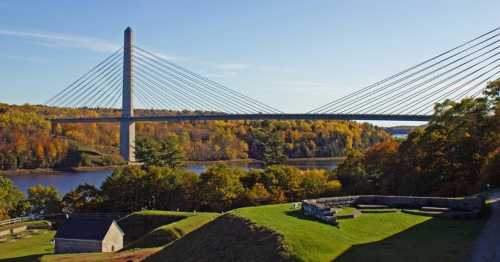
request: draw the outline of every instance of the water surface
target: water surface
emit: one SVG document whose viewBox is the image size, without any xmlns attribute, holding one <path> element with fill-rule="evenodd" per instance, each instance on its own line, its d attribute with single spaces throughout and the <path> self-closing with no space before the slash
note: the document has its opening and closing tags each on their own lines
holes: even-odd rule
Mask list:
<svg viewBox="0 0 500 262">
<path fill-rule="evenodd" d="M 108 170 L 87 171 L 77 172 L 71 172 L 69 171 L 56 174 L 50 173 L 28 174 L 9 176 L 16 186 L 24 192 L 26 192 L 29 187 L 39 184 L 47 186 L 50 185 L 54 186 L 63 194 L 67 193 L 81 184 L 86 183 L 99 187 L 112 172 L 112 168 Z M 339 162 L 339 160 L 330 159 L 324 160 L 310 159 L 312 160 L 296 160 L 290 161 L 286 164 L 303 169 L 309 169 L 313 168 L 318 169 L 333 169 Z M 202 173 L 209 166 L 214 164 L 211 163 L 187 163 L 187 169 L 198 174 Z M 246 169 L 255 168 L 260 168 L 263 166 L 259 163 L 228 162 L 227 165 L 241 167 Z"/>
</svg>

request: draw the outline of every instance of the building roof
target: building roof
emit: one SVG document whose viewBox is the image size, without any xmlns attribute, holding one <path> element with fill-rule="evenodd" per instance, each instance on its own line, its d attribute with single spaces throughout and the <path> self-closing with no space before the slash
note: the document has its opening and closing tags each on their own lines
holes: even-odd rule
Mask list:
<svg viewBox="0 0 500 262">
<path fill-rule="evenodd" d="M 106 234 L 113 223 L 119 228 L 120 232 L 122 232 L 117 223 L 112 219 L 106 219 L 84 218 L 69 218 L 63 225 L 58 228 L 55 238 L 83 239 L 88 240 L 103 240 Z"/>
</svg>

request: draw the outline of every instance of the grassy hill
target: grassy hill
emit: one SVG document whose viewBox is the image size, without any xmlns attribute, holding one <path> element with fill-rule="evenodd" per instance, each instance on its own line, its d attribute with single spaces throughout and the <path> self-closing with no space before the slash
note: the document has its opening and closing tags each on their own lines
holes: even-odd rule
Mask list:
<svg viewBox="0 0 500 262">
<path fill-rule="evenodd" d="M 127 249 L 139 248 L 156 247 L 165 245 L 174 241 L 195 230 L 218 217 L 218 213 L 199 213 L 195 215 L 191 213 L 181 220 L 158 227 L 126 246 Z"/>
<path fill-rule="evenodd" d="M 37 259 L 43 255 L 52 253 L 54 248 L 53 243 L 52 245 L 51 240 L 55 234 L 55 231 L 49 230 L 41 230 L 36 233 L 31 234 L 27 234 L 23 233 L 18 236 L 14 238 L 10 237 L 0 243 L 0 262 L 8 261 L 13 262 L 17 261 L 20 262 L 37 261 Z"/>
<path fill-rule="evenodd" d="M 340 220 L 337 227 L 325 224 L 303 217 L 301 211 L 291 210 L 289 204 L 257 207 L 237 209 L 233 213 L 260 225 L 267 227 L 283 235 L 285 243 L 292 256 L 301 261 L 330 261 L 334 259 L 339 261 L 460 261 L 464 259 L 473 241 L 477 237 L 486 220 L 444 220 L 406 214 L 402 213 L 364 214 L 355 219 Z"/>
<path fill-rule="evenodd" d="M 339 220 L 338 226 L 329 225 L 302 216 L 301 210 L 292 210 L 290 204 L 281 204 L 237 209 L 228 214 L 218 218 L 200 229 L 173 243 L 146 260 L 149 261 L 194 261 L 201 260 L 234 261 L 285 261 L 289 260 L 306 261 L 438 261 L 461 261 L 465 259 L 473 241 L 479 233 L 486 220 L 445 220 L 402 213 L 362 214 L 359 218 Z"/>
<path fill-rule="evenodd" d="M 128 245 L 126 249 L 120 252 L 105 254 L 99 253 L 43 256 L 42 261 L 139 261 L 144 260 L 149 262 L 162 261 L 339 261 L 347 262 L 358 261 L 464 261 L 473 242 L 485 224 L 486 218 L 477 220 L 447 220 L 400 213 L 364 213 L 354 219 L 341 219 L 336 227 L 303 216 L 300 210 L 292 209 L 290 204 L 280 204 L 236 209 L 222 216 L 212 213 L 200 213 L 160 211 L 147 211 L 134 213 L 120 222 L 127 231 L 133 230 L 137 235 L 143 234 Z"/>
<path fill-rule="evenodd" d="M 283 244 L 283 238 L 275 232 L 264 227 L 254 224 L 249 221 L 237 216 L 230 214 L 226 214 L 216 219 L 212 222 L 178 240 L 167 246 L 162 250 L 146 259 L 147 262 L 182 261 L 187 262 L 206 261 L 291 261 Z"/>
<path fill-rule="evenodd" d="M 154 210 L 148 210 L 146 211 L 134 212 L 123 218 L 118 221 L 118 223 L 125 233 L 125 246 L 140 238 L 152 230 L 158 227 L 172 223 L 178 221 L 194 215 L 194 213 L 190 212 L 161 211 Z"/>
</svg>

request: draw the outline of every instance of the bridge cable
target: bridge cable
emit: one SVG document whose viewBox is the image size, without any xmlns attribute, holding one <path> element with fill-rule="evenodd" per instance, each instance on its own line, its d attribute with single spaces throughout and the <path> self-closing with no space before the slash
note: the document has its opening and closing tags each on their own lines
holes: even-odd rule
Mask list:
<svg viewBox="0 0 500 262">
<path fill-rule="evenodd" d="M 145 80 L 139 72 L 137 72 L 136 76 L 138 81 L 143 85 L 147 86 L 154 92 L 155 92 L 163 97 L 163 98 L 167 97 L 169 97 L 165 99 L 171 101 L 174 100 L 177 106 L 178 105 L 180 104 L 179 108 L 182 109 L 187 109 L 189 110 L 196 107 L 191 104 L 187 103 L 181 98 L 179 99 L 176 94 L 170 94 L 163 89 L 163 88 L 159 87 L 153 83 L 150 83 L 149 80 Z"/>
<path fill-rule="evenodd" d="M 155 59 L 167 64 L 172 67 L 189 75 L 198 79 L 198 81 L 211 84 L 213 87 L 217 87 L 227 92 L 227 94 L 231 94 L 234 98 L 239 100 L 240 102 L 248 105 L 252 105 L 250 101 L 255 104 L 265 108 L 270 112 L 282 112 L 279 110 L 265 104 L 259 101 L 249 97 L 243 94 L 229 88 L 221 84 L 209 79 L 204 77 L 165 59 L 141 48 L 136 46 L 134 46 L 137 50 L 141 51 L 146 54 L 155 58 Z"/>
<path fill-rule="evenodd" d="M 109 96 L 113 96 L 115 92 L 116 88 L 120 88 L 120 86 L 122 83 L 120 76 L 121 75 L 117 75 L 113 81 L 112 79 L 112 81 L 107 88 L 101 89 L 101 91 L 104 91 L 101 96 L 98 95 L 94 96 L 94 98 L 88 102 L 85 103 L 87 103 L 92 107 L 100 107 L 101 105 L 105 108 L 107 104 L 105 103 L 110 101 L 108 100 Z"/>
<path fill-rule="evenodd" d="M 143 63 L 141 59 L 137 59 L 137 62 L 142 65 L 149 70 L 154 71 L 156 79 L 161 79 L 166 81 L 160 81 L 163 83 L 168 82 L 170 87 L 174 87 L 175 91 L 179 92 L 186 96 L 196 100 L 198 104 L 204 105 L 199 109 L 209 108 L 213 110 L 215 108 L 216 111 L 224 112 L 228 111 L 227 106 L 222 104 L 217 101 L 215 101 L 207 95 L 198 90 L 194 87 L 184 83 L 177 80 L 172 79 L 162 74 L 161 69 L 160 69 L 153 65 L 150 65 L 150 63 L 144 62 Z"/>
<path fill-rule="evenodd" d="M 142 71 L 140 68 L 137 72 L 142 72 L 143 75 L 149 77 L 150 80 L 154 79 L 155 82 L 160 82 L 162 85 L 159 86 L 167 87 L 174 90 L 179 93 L 192 102 L 198 105 L 197 108 L 202 110 L 206 108 L 213 110 L 213 106 L 212 106 L 206 101 L 196 96 L 192 93 L 186 92 L 187 91 L 193 91 L 191 90 L 182 90 L 182 88 L 177 86 L 175 82 L 172 82 L 162 76 L 156 70 L 145 65 L 138 61 L 136 62 L 144 66 L 148 71 Z M 151 72 L 147 72 L 150 71 L 155 73 L 154 76 Z M 219 109 L 215 109 L 218 111 L 224 111 Z"/>
<path fill-rule="evenodd" d="M 385 104 L 377 100 L 380 99 L 379 98 L 396 90 L 401 88 L 406 87 L 433 74 L 454 64 L 461 61 L 469 56 L 481 51 L 495 43 L 500 42 L 500 40 L 498 40 L 493 43 L 483 47 L 473 52 L 463 56 L 444 65 L 420 76 L 414 79 L 402 84 L 395 88 L 391 89 L 385 91 L 385 93 L 380 94 L 384 90 L 377 90 L 376 97 L 368 97 L 376 92 L 374 91 L 363 95 L 359 100 L 345 108 L 341 112 L 345 111 L 349 111 L 360 104 L 363 104 L 363 108 L 369 105 L 373 104 L 373 102 L 379 102 L 379 106 Z M 499 48 L 500 46 L 496 46 L 495 48 L 489 50 L 478 56 L 450 69 L 445 72 L 438 75 L 438 77 L 432 77 L 431 79 L 424 81 L 425 82 L 418 85 L 421 86 L 434 80 L 441 76 L 454 70 L 464 65 L 473 61 L 478 58 L 487 54 Z M 387 101 L 392 101 L 392 98 L 397 97 L 402 93 L 406 92 L 404 91 L 390 97 L 386 98 Z M 403 90 L 411 89 L 414 87 L 410 86 L 411 87 Z M 367 98 L 369 101 L 360 100 Z"/>
<path fill-rule="evenodd" d="M 433 88 L 461 74 L 478 65 L 492 58 L 497 56 L 500 52 L 498 52 L 493 55 L 471 66 L 467 67 L 467 68 L 456 73 L 451 76 L 444 79 L 430 86 L 432 88 Z M 463 77 L 458 80 L 462 80 L 467 77 L 489 66 L 499 60 L 500 59 L 497 59 L 492 62 L 490 62 L 486 65 L 481 67 L 473 72 L 468 74 L 464 77 Z M 418 95 L 422 95 L 431 90 L 429 89 L 424 89 L 417 92 L 415 93 Z M 422 101 L 422 97 L 415 99 L 409 95 L 408 95 L 404 98 L 408 98 L 408 100 L 418 101 Z M 457 81 L 452 81 L 453 84 L 457 83 Z M 429 96 L 424 95 L 424 99 L 428 97 Z M 412 102 L 411 105 L 414 105 L 414 102 Z M 439 90 L 443 89 L 441 88 L 442 89 L 437 89 Z"/>
<path fill-rule="evenodd" d="M 179 77 L 169 72 L 166 72 L 169 76 L 166 76 L 160 72 L 159 71 L 159 75 L 171 82 L 175 82 L 177 84 L 181 84 L 185 87 L 189 88 L 190 90 L 195 92 L 205 97 L 201 99 L 203 100 L 207 99 L 211 101 L 211 103 L 215 104 L 219 107 L 218 111 L 220 108 L 224 108 L 226 106 L 221 102 L 217 101 L 213 96 L 214 95 L 213 93 L 209 94 L 204 93 L 204 91 L 197 89 L 197 87 L 193 85 Z M 158 70 L 164 72 L 165 71 L 151 63 L 140 58 L 137 59 L 144 63 L 145 63 L 152 67 L 153 67 Z M 173 79 L 169 78 L 172 77 L 176 79 L 175 80 L 171 80 Z"/>
<path fill-rule="evenodd" d="M 114 61 L 112 61 L 112 64 L 108 63 L 100 72 L 95 74 L 95 75 L 92 79 L 88 81 L 80 88 L 73 93 L 72 92 L 71 97 L 65 99 L 70 101 L 61 102 L 63 106 L 70 105 L 79 97 L 87 93 L 96 83 L 100 81 L 109 74 L 110 70 L 120 63 L 119 59 Z"/>
<path fill-rule="evenodd" d="M 51 98 L 44 103 L 44 104 L 48 105 L 52 103 L 52 101 L 56 99 L 68 91 L 77 83 L 81 81 L 85 78 L 91 73 L 95 70 L 99 68 L 105 63 L 112 58 L 117 55 L 122 51 L 122 48 L 119 48 L 119 49 L 92 68 L 68 86 Z"/>
<path fill-rule="evenodd" d="M 216 95 L 221 98 L 226 100 L 225 103 L 229 103 L 234 106 L 239 107 L 240 105 L 232 100 L 238 99 L 238 98 L 222 92 L 213 87 L 209 84 L 201 81 L 179 71 L 180 70 L 173 69 L 168 64 L 160 63 L 162 61 L 157 61 L 157 59 L 150 59 L 150 60 L 169 72 L 170 76 L 172 74 L 179 75 L 183 78 L 187 79 L 190 83 L 194 83 L 196 85 L 204 89 L 204 92 L 208 91 L 212 95 Z M 249 111 L 251 112 L 258 112 L 262 109 L 244 100 L 240 100 L 243 104 L 240 106 L 246 105 L 245 108 L 254 108 Z M 149 58 L 143 55 L 142 55 L 145 60 Z M 184 80 L 183 83 L 187 83 Z"/>
<path fill-rule="evenodd" d="M 466 82 L 462 84 L 457 87 L 455 87 L 447 92 L 432 100 L 432 104 L 441 101 L 447 97 L 449 97 L 454 94 L 460 94 L 459 92 L 465 87 L 469 86 L 472 83 L 487 74 L 500 67 L 500 65 L 497 64 L 497 65 L 478 75 L 474 77 Z M 416 112 L 415 115 L 423 111 L 421 109 L 429 106 L 427 102 L 426 104 L 421 105 L 418 107 L 411 110 L 410 113 Z M 476 86 L 477 85 L 473 85 L 473 87 Z M 451 87 L 453 86 L 449 86 L 447 87 Z"/>
<path fill-rule="evenodd" d="M 457 83 L 472 75 L 489 66 L 499 61 L 500 61 L 500 58 L 499 58 L 494 61 L 483 67 L 477 70 L 476 70 L 472 73 L 467 74 L 465 77 L 462 77 L 459 79 L 434 91 L 419 98 L 418 99 L 411 102 L 410 106 L 414 106 L 419 104 L 419 103 L 444 91 L 448 88 Z M 499 66 L 497 66 L 493 68 L 495 69 Z M 435 102 L 437 101 L 432 101 Z"/>
<path fill-rule="evenodd" d="M 158 94 L 150 89 L 151 88 L 144 86 L 146 85 L 136 85 L 136 89 L 142 91 L 148 99 L 149 100 L 153 103 L 154 102 L 158 109 L 163 109 L 168 108 L 166 109 L 171 109 L 171 105 L 165 102 L 169 100 L 161 99 L 159 99 Z M 137 80 L 136 83 L 139 83 Z M 133 79 L 136 80 L 138 79 Z"/>
<path fill-rule="evenodd" d="M 60 105 L 64 104 L 64 102 L 70 98 L 75 96 L 88 86 L 90 82 L 91 82 L 97 78 L 98 73 L 106 69 L 107 66 L 111 63 L 115 63 L 120 56 L 116 55 L 111 59 L 102 64 L 99 68 L 90 74 L 82 81 L 76 85 L 70 90 L 56 99 L 51 102 L 51 104 L 56 105 Z"/>
<path fill-rule="evenodd" d="M 481 35 L 455 47 L 439 54 L 416 65 L 406 69 L 400 72 L 368 86 L 352 93 L 337 99 L 317 108 L 310 111 L 308 113 L 318 112 L 322 111 L 326 107 L 328 107 L 333 105 L 347 100 L 352 97 L 378 86 L 413 70 L 419 67 L 437 59 L 459 49 L 494 32 L 499 31 L 500 27 L 498 27 L 485 33 Z M 482 43 L 491 39 L 499 35 L 497 33 L 496 35 L 485 40 L 480 43 Z"/>
<path fill-rule="evenodd" d="M 383 106 L 388 106 L 384 103 L 387 101 L 395 103 L 395 98 L 399 98 L 399 100 L 403 100 L 401 95 L 405 94 L 407 98 L 411 92 L 416 90 L 421 87 L 457 69 L 479 58 L 500 48 L 500 44 L 499 46 L 489 50 L 465 62 L 451 68 L 444 72 L 438 74 L 418 84 L 413 86 L 408 85 L 415 83 L 411 81 L 405 84 L 401 85 L 396 89 L 392 89 L 374 97 L 370 97 L 363 105 L 360 110 L 361 110 L 374 103 L 378 102 L 378 105 L 374 106 L 376 107 L 370 109 L 375 110 Z M 455 62 L 455 61 L 439 68 L 438 70 L 444 69 Z M 386 96 L 387 94 L 391 94 L 391 96 L 385 98 L 381 102 L 379 99 Z M 392 92 L 397 90 L 397 89 L 401 90 L 397 93 Z M 402 89 L 402 87 L 406 87 L 409 86 L 409 88 Z M 348 107 L 350 108 L 346 110 L 352 110 L 352 107 Z M 429 75 L 430 74 L 426 74 L 425 77 Z M 478 63 L 473 66 L 479 65 Z M 431 73 L 437 72 L 436 70 Z M 422 78 L 418 78 L 419 81 Z M 484 60 L 479 63 L 486 61 Z M 469 67 L 468 69 L 473 68 Z"/>
<path fill-rule="evenodd" d="M 122 65 L 123 64 L 119 63 L 112 69 L 111 69 L 109 73 L 100 83 L 93 85 L 93 89 L 89 90 L 88 94 L 84 96 L 82 95 L 80 99 L 76 102 L 74 103 L 76 107 L 81 106 L 88 105 L 88 102 L 93 100 L 101 94 L 103 90 L 106 90 L 106 85 L 108 85 L 120 78 L 122 70 L 121 71 Z"/>
</svg>

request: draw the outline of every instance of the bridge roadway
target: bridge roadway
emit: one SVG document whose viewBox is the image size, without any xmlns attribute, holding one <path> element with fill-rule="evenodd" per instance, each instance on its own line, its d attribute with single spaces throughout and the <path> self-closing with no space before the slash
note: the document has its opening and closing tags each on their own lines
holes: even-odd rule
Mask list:
<svg viewBox="0 0 500 262">
<path fill-rule="evenodd" d="M 188 121 L 199 121 L 222 120 L 350 120 L 373 121 L 429 121 L 431 117 L 430 115 L 399 115 L 377 114 L 200 114 L 196 115 L 182 115 L 160 116 L 151 116 L 115 117 L 100 117 L 64 118 L 57 118 L 49 119 L 53 124 L 74 123 L 88 123 L 111 122 L 119 122 L 122 120 L 137 122 Z"/>
</svg>

